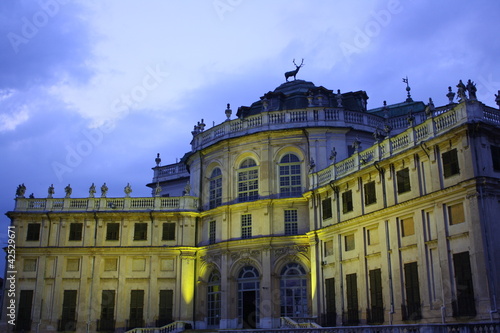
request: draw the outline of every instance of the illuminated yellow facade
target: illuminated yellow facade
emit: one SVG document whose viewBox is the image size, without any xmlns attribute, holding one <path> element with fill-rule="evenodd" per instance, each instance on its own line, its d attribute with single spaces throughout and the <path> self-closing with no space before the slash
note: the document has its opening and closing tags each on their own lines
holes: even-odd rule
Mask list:
<svg viewBox="0 0 500 333">
<path fill-rule="evenodd" d="M 100 331 L 159 326 L 172 321 L 184 321 L 197 328 L 279 328 L 283 316 L 296 321 L 314 321 L 323 326 L 370 324 L 430 323 L 499 320 L 495 302 L 500 291 L 497 258 L 500 248 L 493 238 L 500 230 L 494 214 L 499 212 L 500 140 L 500 112 L 477 101 L 474 94 L 442 107 L 411 101 L 370 110 L 365 106 L 368 98 L 365 92 L 336 93 L 300 79 L 285 83 L 248 107 L 240 107 L 234 120 L 228 104 L 226 121 L 207 130 L 202 121 L 193 130 L 192 150 L 179 163 L 163 166 L 157 157 L 150 198 L 107 198 L 105 191 L 97 197 L 91 192 L 88 198 L 25 198 L 23 191 L 18 191 L 15 209 L 8 213 L 17 232 L 18 279 L 17 314 L 22 320 L 17 328 L 47 332 L 57 330 Z"/>
</svg>

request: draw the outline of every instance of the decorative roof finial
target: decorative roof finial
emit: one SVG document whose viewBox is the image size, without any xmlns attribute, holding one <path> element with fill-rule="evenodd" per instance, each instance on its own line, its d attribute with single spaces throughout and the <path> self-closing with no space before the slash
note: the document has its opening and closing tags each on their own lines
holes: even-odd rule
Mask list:
<svg viewBox="0 0 500 333">
<path fill-rule="evenodd" d="M 407 94 L 407 98 L 405 102 L 409 103 L 413 101 L 411 97 L 410 92 L 411 89 L 409 85 L 408 77 L 406 76 L 407 77 L 402 79 L 405 84 L 406 82 L 407 87 L 406 88 Z"/>
<path fill-rule="evenodd" d="M 227 103 L 227 107 L 225 111 L 225 114 L 227 118 L 226 121 L 229 121 L 232 114 L 232 111 L 230 107 L 230 103 Z"/>
<path fill-rule="evenodd" d="M 449 100 L 449 104 L 453 104 L 454 103 L 453 101 L 455 97 L 455 93 L 451 91 L 453 90 L 452 89 L 450 85 L 448 88 L 448 93 L 445 95 L 447 96 Z"/>
<path fill-rule="evenodd" d="M 157 157 L 155 159 L 156 166 L 159 167 L 161 162 L 160 153 L 157 153 Z"/>
</svg>

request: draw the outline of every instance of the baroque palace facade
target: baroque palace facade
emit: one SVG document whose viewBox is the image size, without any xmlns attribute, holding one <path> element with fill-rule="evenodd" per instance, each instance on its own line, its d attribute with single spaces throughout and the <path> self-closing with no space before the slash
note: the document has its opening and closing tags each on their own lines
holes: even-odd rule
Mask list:
<svg viewBox="0 0 500 333">
<path fill-rule="evenodd" d="M 24 184 L 18 188 L 15 209 L 7 213 L 16 231 L 17 260 L 16 329 L 28 331 L 120 331 L 135 327 L 158 327 L 174 321 L 184 321 L 196 328 L 278 328 L 284 321 L 313 321 L 325 327 L 365 324 L 444 323 L 498 321 L 497 300 L 500 295 L 500 245 L 494 239 L 500 232 L 498 217 L 500 210 L 500 111 L 477 101 L 474 84 L 459 85 L 457 99 L 449 87 L 449 104 L 441 107 L 413 101 L 409 94 L 405 102 L 369 110 L 365 91 L 339 93 L 300 79 L 284 83 L 248 107 L 239 107 L 234 120 L 229 104 L 226 111 L 227 120 L 207 130 L 202 120 L 193 130 L 192 149 L 179 163 L 162 166 L 158 155 L 151 187 L 153 196 L 145 198 L 130 197 L 127 187 L 123 198 L 108 198 L 105 184 L 98 195 L 93 185 L 87 198 L 71 198 L 69 187 L 64 198 L 53 198 L 49 188 L 49 198 L 26 198 Z M 9 320 L 8 311 L 3 311 L 3 325 Z M 11 301 L 5 296 L 4 310 Z"/>
</svg>

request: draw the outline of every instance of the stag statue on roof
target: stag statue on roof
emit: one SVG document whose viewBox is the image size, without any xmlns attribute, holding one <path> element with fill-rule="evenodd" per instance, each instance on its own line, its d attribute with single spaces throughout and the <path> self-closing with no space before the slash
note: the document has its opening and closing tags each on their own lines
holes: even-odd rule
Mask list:
<svg viewBox="0 0 500 333">
<path fill-rule="evenodd" d="M 295 61 L 293 58 L 293 63 L 296 67 L 296 69 L 292 71 L 286 72 L 285 75 L 286 80 L 288 83 L 288 78 L 293 76 L 294 80 L 296 80 L 296 76 L 298 72 L 303 65 L 303 60 L 305 59 L 302 59 L 302 61 L 300 65 L 296 65 Z"/>
</svg>

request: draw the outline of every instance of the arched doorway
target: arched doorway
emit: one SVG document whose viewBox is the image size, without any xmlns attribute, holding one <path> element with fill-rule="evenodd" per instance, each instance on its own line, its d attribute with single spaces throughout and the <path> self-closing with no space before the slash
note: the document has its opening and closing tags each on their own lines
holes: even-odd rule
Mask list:
<svg viewBox="0 0 500 333">
<path fill-rule="evenodd" d="M 207 322 L 208 328 L 219 328 L 220 319 L 221 299 L 221 284 L 220 273 L 217 271 L 213 271 L 210 276 L 207 287 Z"/>
<path fill-rule="evenodd" d="M 252 266 L 245 266 L 240 271 L 238 278 L 238 316 L 243 328 L 257 328 L 257 324 L 259 321 L 259 315 L 260 287 L 259 274 L 256 268 Z"/>
<path fill-rule="evenodd" d="M 295 318 L 308 317 L 307 277 L 304 269 L 299 263 L 288 263 L 281 271 L 280 289 L 281 303 L 281 316 Z"/>
</svg>

